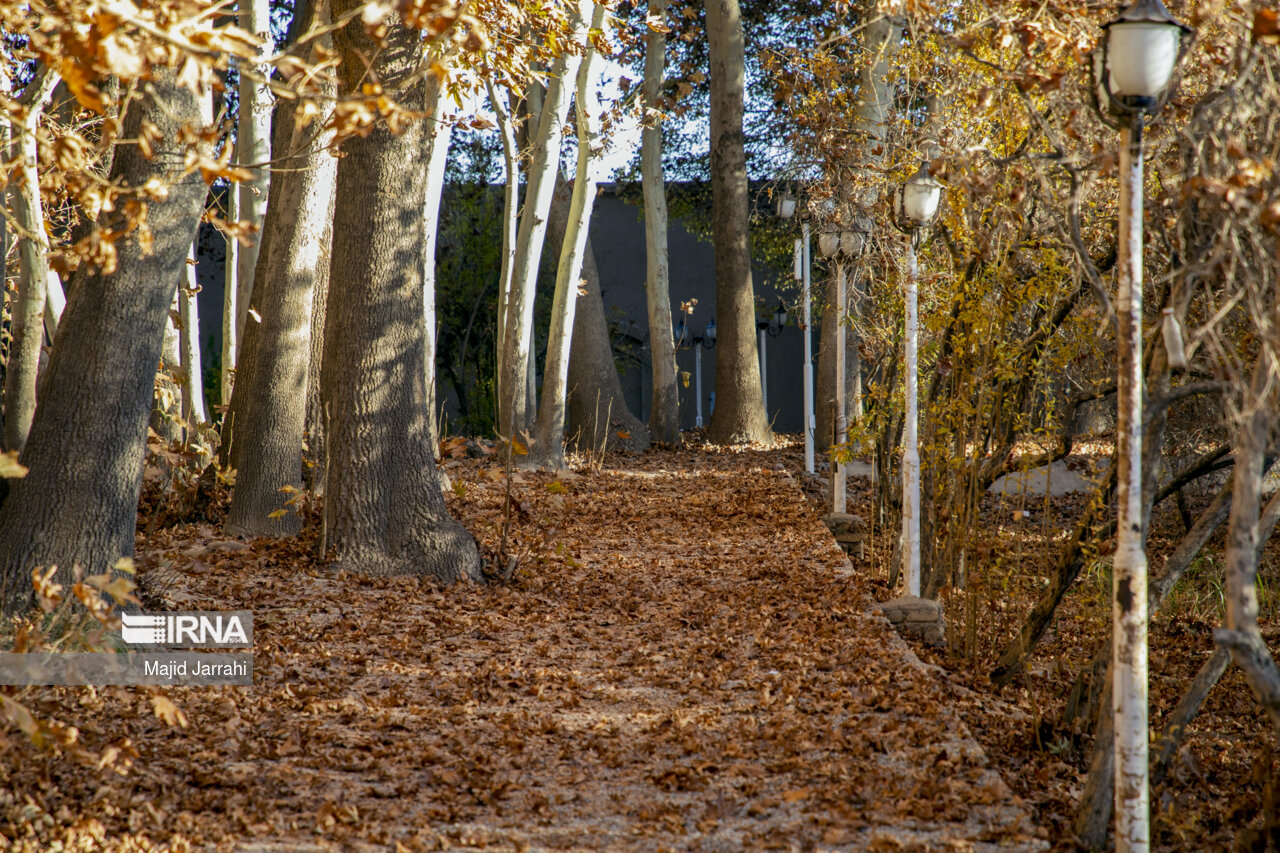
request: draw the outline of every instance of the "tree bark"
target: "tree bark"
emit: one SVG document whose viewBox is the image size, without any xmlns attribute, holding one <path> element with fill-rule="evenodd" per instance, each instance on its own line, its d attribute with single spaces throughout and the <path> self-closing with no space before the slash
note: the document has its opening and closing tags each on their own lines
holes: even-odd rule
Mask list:
<svg viewBox="0 0 1280 853">
<path fill-rule="evenodd" d="M 45 228 L 39 185 L 36 130 L 43 108 L 59 79 L 59 75 L 42 65 L 19 101 L 27 108 L 24 120 L 13 128 L 16 133 L 13 155 L 18 159 L 20 181 L 9 186 L 9 196 L 18 233 L 19 274 L 16 295 L 11 308 L 11 345 L 4 381 L 4 443 L 9 450 L 21 451 L 29 436 L 35 411 L 40 358 L 45 332 L 43 318 L 46 309 L 49 243 Z"/>
<path fill-rule="evenodd" d="M 326 501 L 329 538 L 336 551 L 336 568 L 376 575 L 430 575 L 443 582 L 481 579 L 479 557 L 474 540 L 447 512 L 437 476 L 426 407 L 423 279 L 425 237 L 421 211 L 426 189 L 426 165 L 421 156 L 426 130 L 416 121 L 397 136 L 380 120 L 366 136 L 346 139 L 338 169 L 331 277 L 327 303 L 322 389 L 329 419 Z M 339 74 L 344 93 L 356 92 L 369 69 L 390 90 L 401 90 L 401 102 L 411 109 L 425 110 L 425 82 L 410 80 L 425 54 L 420 31 L 405 28 L 394 14 L 385 20 L 386 36 L 377 47 L 361 26 L 347 26 L 333 35 L 340 59 Z M 355 0 L 339 0 L 332 11 L 335 19 L 359 5 Z"/>
<path fill-rule="evenodd" d="M 665 64 L 666 34 L 651 28 L 646 37 L 643 101 L 646 112 L 641 141 L 642 148 L 641 161 L 645 224 L 647 270 L 646 295 L 650 342 L 652 399 L 649 426 L 654 440 L 672 446 L 680 444 L 678 386 L 669 287 L 669 264 L 667 240 L 668 219 L 662 159 L 662 117 L 660 96 Z M 649 0 L 648 17 L 662 23 L 666 16 L 667 0 Z"/>
<path fill-rule="evenodd" d="M 426 187 L 422 214 L 425 226 L 424 267 L 423 271 L 424 315 L 426 334 L 426 385 L 428 421 L 434 448 L 439 437 L 439 413 L 437 409 L 437 339 L 436 316 L 436 250 L 440 209 L 453 125 L 442 120 L 445 97 L 439 79 L 433 74 L 427 79 L 427 106 L 428 124 L 424 157 L 427 164 Z"/>
<path fill-rule="evenodd" d="M 710 148 L 712 197 L 712 223 L 716 277 L 717 348 L 716 371 L 717 404 L 709 425 L 708 438 L 719 444 L 771 443 L 772 435 L 764 408 L 758 350 L 756 342 L 755 311 L 749 242 L 749 196 L 743 128 L 745 59 L 741 14 L 738 0 L 708 0 L 706 11 L 710 61 Z"/>
<path fill-rule="evenodd" d="M 119 557 L 132 555 L 148 418 L 164 323 L 177 279 L 195 235 L 208 189 L 197 173 L 184 175 L 186 146 L 176 141 L 184 124 L 208 124 L 208 104 L 176 84 L 172 72 L 158 68 L 139 100 L 126 113 L 121 138 L 135 140 L 145 119 L 163 133 L 149 160 L 133 145 L 119 144 L 113 161 L 111 181 L 135 188 L 156 177 L 170 185 L 167 198 L 148 203 L 148 220 L 153 236 L 151 251 L 145 253 L 132 234 L 117 241 L 117 268 L 113 274 L 86 268 L 78 270 L 41 390 L 42 396 L 21 460 L 31 471 L 15 484 L 0 510 L 0 595 L 5 613 L 26 610 L 31 604 L 30 571 L 37 566 L 58 566 L 57 583 L 68 584 L 77 563 L 89 574 L 109 572 Z M 124 228 L 123 214 L 115 211 L 103 225 Z"/>
<path fill-rule="evenodd" d="M 178 288 L 180 322 L 180 365 L 184 376 L 183 393 L 183 417 L 192 428 L 209 421 L 205 404 L 200 343 L 200 328 L 197 299 L 198 285 L 196 280 L 195 249 L 193 244 L 181 273 Z"/>
<path fill-rule="evenodd" d="M 258 79 L 253 79 L 243 72 L 245 64 L 242 60 L 239 84 L 239 109 L 236 158 L 239 164 L 250 169 L 255 177 L 236 185 L 239 218 L 259 228 L 249 245 L 240 246 L 236 254 L 237 295 L 236 340 L 243 342 L 261 241 L 263 220 L 266 212 L 270 177 L 265 164 L 271 159 L 272 99 L 266 79 L 272 71 L 263 64 L 255 65 L 251 70 Z M 270 0 L 236 0 L 239 4 L 239 27 L 264 40 L 263 57 L 271 52 L 272 38 L 270 31 Z"/>
<path fill-rule="evenodd" d="M 1264 461 L 1265 449 L 1277 419 L 1276 372 L 1272 369 L 1275 353 L 1265 341 L 1253 369 L 1250 387 L 1241 394 L 1242 399 L 1235 414 L 1235 463 L 1231 514 L 1228 524 L 1226 564 L 1226 611 L 1225 628 L 1215 632 L 1215 642 L 1229 651 L 1271 722 L 1276 735 L 1280 737 L 1280 670 L 1259 630 L 1258 617 L 1257 576 L 1261 519 L 1261 487 L 1266 468 Z"/>
<path fill-rule="evenodd" d="M 579 65 L 576 86 L 577 161 L 575 178 L 560 253 L 553 302 L 540 410 L 535 431 L 535 444 L 530 450 L 530 461 L 557 469 L 564 466 L 564 428 L 566 412 L 567 375 L 583 260 L 596 193 L 596 182 L 591 178 L 592 148 L 597 136 L 593 122 L 599 109 L 595 92 L 596 83 L 592 78 L 592 67 L 595 51 L 588 41 L 588 47 Z M 603 24 L 604 7 L 585 1 L 579 15 L 581 19 L 586 6 L 592 6 L 591 29 L 599 29 Z"/>
<path fill-rule="evenodd" d="M 228 534 L 242 536 L 288 536 L 302 528 L 295 497 L 302 484 L 302 453 L 306 416 L 314 297 L 326 232 L 333 217 L 337 160 L 328 152 L 333 132 L 318 130 L 322 123 L 315 122 L 284 140 L 286 148 L 303 148 L 306 154 L 292 161 L 292 170 L 279 172 L 273 182 L 271 204 L 264 220 L 263 242 L 268 248 L 260 254 L 253 301 L 260 316 L 254 333 L 245 337 L 253 349 L 243 353 L 245 363 L 252 365 L 252 372 L 240 378 L 234 396 L 234 436 L 237 477 L 226 525 Z M 283 125 L 292 126 L 292 116 L 281 115 Z M 302 145 L 302 135 L 309 132 L 315 136 Z"/>
<path fill-rule="evenodd" d="M 519 154 L 512 120 L 491 80 L 486 79 L 485 84 L 492 107 L 495 113 L 502 142 L 505 173 L 504 202 L 502 217 L 502 232 L 503 236 L 498 295 L 497 326 L 495 361 L 495 400 L 500 401 L 504 399 L 501 381 L 501 365 L 505 349 L 507 316 L 510 285 L 514 272 L 515 250 L 518 237 L 520 191 L 519 186 Z"/>
<path fill-rule="evenodd" d="M 582 275 L 586 282 L 586 294 L 579 298 L 575 316 L 568 376 L 568 424 L 566 432 L 570 444 L 580 451 L 593 452 L 616 450 L 641 453 L 650 446 L 650 434 L 647 425 L 631 413 L 626 402 L 614 359 L 595 260 L 589 238 L 584 250 Z M 565 217 L 556 216 L 554 207 L 550 229 L 553 242 L 562 242 L 567 220 L 567 204 Z"/>
<path fill-rule="evenodd" d="M 573 78 L 577 60 L 566 49 L 557 54 L 547 78 L 547 88 L 530 157 L 523 212 L 520 221 L 504 331 L 500 381 L 503 396 L 499 400 L 499 432 L 504 439 L 511 440 L 530 426 L 533 413 L 530 401 L 533 396 L 530 382 L 533 336 L 533 319 L 538 269 L 546 234 L 546 225 L 559 166 L 559 145 L 571 94 L 564 82 Z M 575 12 L 575 41 L 580 39 L 583 22 Z"/>
</svg>

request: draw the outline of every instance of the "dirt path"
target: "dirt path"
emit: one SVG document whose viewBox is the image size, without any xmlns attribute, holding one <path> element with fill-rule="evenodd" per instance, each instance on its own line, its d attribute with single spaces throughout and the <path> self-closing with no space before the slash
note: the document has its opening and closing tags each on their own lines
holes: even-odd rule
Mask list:
<svg viewBox="0 0 1280 853">
<path fill-rule="evenodd" d="M 302 542 L 238 549 L 216 543 L 209 529 L 178 530 L 166 549 L 175 607 L 250 607 L 256 612 L 255 688 L 170 690 L 191 721 L 186 729 L 164 727 L 145 711 L 146 700 L 120 690 L 106 692 L 99 725 L 125 725 L 142 752 L 129 776 L 104 779 L 55 766 L 46 779 L 41 809 L 99 822 L 107 837 L 189 842 L 243 851 L 322 849 L 671 850 L 1036 850 L 1036 828 L 962 727 L 945 684 L 916 660 L 869 605 L 811 506 L 767 454 L 713 454 L 647 455 L 636 469 L 520 476 L 514 534 L 524 557 L 512 586 L 438 590 L 414 580 L 335 579 L 306 559 Z M 454 509 L 490 547 L 496 542 L 505 487 L 499 472 L 471 462 L 453 464 Z"/>
</svg>

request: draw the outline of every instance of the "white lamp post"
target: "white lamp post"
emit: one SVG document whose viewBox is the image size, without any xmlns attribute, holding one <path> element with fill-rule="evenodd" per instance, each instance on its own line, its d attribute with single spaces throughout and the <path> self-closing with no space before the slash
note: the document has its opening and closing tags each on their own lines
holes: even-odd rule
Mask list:
<svg viewBox="0 0 1280 853">
<path fill-rule="evenodd" d="M 1120 130 L 1119 260 L 1117 269 L 1118 369 L 1117 398 L 1118 505 L 1117 544 L 1113 574 L 1113 698 L 1115 770 L 1114 787 L 1116 849 L 1120 853 L 1136 853 L 1150 848 L 1149 811 L 1147 685 L 1147 570 L 1142 522 L 1142 435 L 1143 413 L 1142 338 L 1143 161 L 1143 129 L 1146 116 L 1160 111 L 1172 92 L 1176 68 L 1192 31 L 1172 18 L 1160 0 L 1138 0 L 1103 27 L 1103 39 L 1092 56 L 1093 94 L 1104 121 Z"/>
<path fill-rule="evenodd" d="M 918 371 L 917 362 L 918 340 L 918 276 L 916 252 L 920 231 L 936 214 L 941 195 L 941 184 L 929 174 L 927 165 L 923 165 L 894 195 L 894 223 L 909 236 L 907 252 L 907 275 L 905 287 L 906 328 L 905 333 L 905 382 L 906 412 L 904 425 L 902 551 L 909 596 L 919 597 L 921 593 L 920 492 L 920 464 L 918 444 Z"/>
</svg>

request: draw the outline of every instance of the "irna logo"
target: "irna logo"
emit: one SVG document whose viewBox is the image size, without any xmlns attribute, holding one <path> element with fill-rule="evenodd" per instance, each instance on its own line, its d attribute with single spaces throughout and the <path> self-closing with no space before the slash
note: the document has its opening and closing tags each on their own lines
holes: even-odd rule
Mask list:
<svg viewBox="0 0 1280 853">
<path fill-rule="evenodd" d="M 121 633 L 123 641 L 128 644 L 152 646 L 157 645 L 185 648 L 244 648 L 252 646 L 252 614 L 247 611 L 215 611 L 210 612 L 147 614 L 121 613 L 122 626 Z"/>
</svg>

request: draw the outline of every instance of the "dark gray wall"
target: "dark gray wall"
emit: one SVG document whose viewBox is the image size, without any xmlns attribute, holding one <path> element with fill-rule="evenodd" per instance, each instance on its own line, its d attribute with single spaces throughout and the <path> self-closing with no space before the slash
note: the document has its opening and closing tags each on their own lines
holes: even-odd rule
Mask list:
<svg viewBox="0 0 1280 853">
<path fill-rule="evenodd" d="M 606 311 L 620 336 L 630 337 L 637 346 L 642 365 L 625 358 L 620 364 L 623 385 L 631 409 L 644 420 L 648 419 L 651 393 L 650 355 L 645 291 L 647 274 L 643 209 L 620 198 L 612 187 L 605 186 L 594 210 L 590 231 Z M 714 253 L 712 244 L 695 236 L 679 221 L 672 220 L 668 228 L 670 284 L 669 293 L 673 311 L 673 323 L 678 323 L 680 303 L 698 299 L 693 314 L 685 317 L 689 333 L 701 332 L 715 313 Z M 789 324 L 776 338 L 767 337 L 768 414 L 778 432 L 801 432 L 803 343 L 801 331 L 796 324 L 798 312 L 793 311 Z M 782 295 L 789 307 L 799 301 L 788 268 L 780 274 L 758 265 L 752 271 L 756 299 L 762 317 L 772 313 Z M 679 384 L 682 429 L 695 426 L 695 356 L 688 344 L 677 353 L 677 368 L 690 374 L 688 389 Z M 716 349 L 702 349 L 703 424 L 709 419 L 715 384 Z M 813 346 L 816 355 L 816 327 Z M 777 284 L 785 289 L 780 295 Z"/>
</svg>

